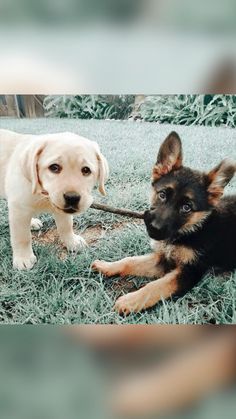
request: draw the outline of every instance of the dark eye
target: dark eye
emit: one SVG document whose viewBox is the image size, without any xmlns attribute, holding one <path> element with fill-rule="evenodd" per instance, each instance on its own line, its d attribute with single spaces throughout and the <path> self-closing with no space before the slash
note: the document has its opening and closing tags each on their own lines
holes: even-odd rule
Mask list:
<svg viewBox="0 0 236 419">
<path fill-rule="evenodd" d="M 52 172 L 57 174 L 61 172 L 62 168 L 59 164 L 52 164 L 49 166 L 49 170 Z"/>
<path fill-rule="evenodd" d="M 188 213 L 192 211 L 192 207 L 188 204 L 184 204 L 181 209 L 183 211 L 181 212 Z"/>
<path fill-rule="evenodd" d="M 158 194 L 159 197 L 162 202 L 166 201 L 166 192 L 164 191 L 160 191 Z"/>
<path fill-rule="evenodd" d="M 86 166 L 82 168 L 82 172 L 84 176 L 87 176 L 91 174 L 91 171 L 89 167 Z"/>
</svg>

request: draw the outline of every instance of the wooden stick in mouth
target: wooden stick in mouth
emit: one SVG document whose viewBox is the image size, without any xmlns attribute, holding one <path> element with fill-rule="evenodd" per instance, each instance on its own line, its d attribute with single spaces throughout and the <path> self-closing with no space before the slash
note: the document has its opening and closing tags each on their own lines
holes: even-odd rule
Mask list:
<svg viewBox="0 0 236 419">
<path fill-rule="evenodd" d="M 112 213 L 116 214 L 133 218 L 144 219 L 144 213 L 129 210 L 122 208 L 117 208 L 110 206 L 94 202 L 91 206 L 91 208 L 98 210 L 102 210 L 103 211 Z"/>
</svg>

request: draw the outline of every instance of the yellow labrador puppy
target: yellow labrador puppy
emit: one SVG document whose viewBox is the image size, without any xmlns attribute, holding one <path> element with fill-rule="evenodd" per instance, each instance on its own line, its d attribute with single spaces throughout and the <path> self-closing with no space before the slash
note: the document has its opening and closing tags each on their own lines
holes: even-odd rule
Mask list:
<svg viewBox="0 0 236 419">
<path fill-rule="evenodd" d="M 73 233 L 73 221 L 72 214 L 82 213 L 89 208 L 93 200 L 91 193 L 94 186 L 98 181 L 100 194 L 105 195 L 104 185 L 108 175 L 108 164 L 101 152 L 97 143 L 75 134 L 66 132 L 54 134 L 36 135 L 20 134 L 0 129 L 0 195 L 8 200 L 11 242 L 13 253 L 13 267 L 19 269 L 30 269 L 37 260 L 32 249 L 30 227 L 40 228 L 41 224 L 39 220 L 32 218 L 35 214 L 43 212 L 53 213 L 60 238 L 68 250 L 76 251 L 85 245 L 83 238 Z"/>
</svg>

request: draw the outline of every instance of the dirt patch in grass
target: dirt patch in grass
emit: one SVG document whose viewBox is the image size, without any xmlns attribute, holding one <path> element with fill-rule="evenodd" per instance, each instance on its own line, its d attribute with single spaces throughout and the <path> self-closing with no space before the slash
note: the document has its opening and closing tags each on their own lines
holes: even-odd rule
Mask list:
<svg viewBox="0 0 236 419">
<path fill-rule="evenodd" d="M 115 290 L 117 297 L 127 293 L 130 292 L 135 291 L 138 289 L 134 284 L 133 280 L 123 277 L 118 277 L 116 281 L 113 282 L 112 289 L 113 293 Z"/>
<path fill-rule="evenodd" d="M 36 231 L 38 232 L 33 231 L 32 234 L 34 240 L 40 243 L 45 244 L 52 244 L 61 245 L 56 228 L 54 227 L 51 229 L 46 230 L 48 231 Z"/>
<path fill-rule="evenodd" d="M 88 227 L 84 231 L 79 233 L 86 241 L 89 246 L 95 246 L 100 239 L 104 238 L 107 234 L 111 234 L 115 231 L 122 230 L 126 225 L 130 223 L 130 221 L 120 221 L 122 222 L 117 222 L 107 228 L 104 228 L 100 225 Z M 33 240 L 43 244 L 52 244 L 58 248 L 59 252 L 59 256 L 62 260 L 67 256 L 67 251 L 64 246 L 61 242 L 58 235 L 56 227 L 51 228 L 45 231 L 39 231 L 35 232 L 35 231 L 32 232 Z M 142 220 L 137 220 L 135 224 L 142 224 Z"/>
<path fill-rule="evenodd" d="M 56 227 L 52 227 L 52 228 L 45 231 L 41 230 L 36 232 L 32 230 L 32 235 L 33 239 L 36 243 L 40 243 L 45 245 L 47 244 L 55 246 L 58 252 L 58 257 L 63 260 L 64 258 L 65 260 L 68 253 L 66 249 L 60 240 L 58 234 Z"/>
<path fill-rule="evenodd" d="M 64 250 L 64 246 L 60 240 L 58 234 L 56 227 L 53 227 L 53 228 L 46 231 L 34 232 L 33 231 L 33 236 L 34 240 L 40 243 L 45 244 L 52 244 Z M 106 230 L 99 226 L 94 226 L 96 227 L 90 227 L 80 234 L 86 241 L 88 245 L 95 243 L 100 239 L 106 234 Z"/>
<path fill-rule="evenodd" d="M 91 245 L 96 243 L 107 234 L 107 230 L 102 228 L 102 226 L 97 225 L 99 226 L 94 226 L 86 228 L 80 235 L 85 239 L 88 245 Z"/>
</svg>

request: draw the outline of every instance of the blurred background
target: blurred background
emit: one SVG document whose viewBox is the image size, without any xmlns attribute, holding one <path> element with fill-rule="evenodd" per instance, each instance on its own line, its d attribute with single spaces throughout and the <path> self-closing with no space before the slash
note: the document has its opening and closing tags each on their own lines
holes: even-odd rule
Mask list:
<svg viewBox="0 0 236 419">
<path fill-rule="evenodd" d="M 97 95 L 0 95 L 0 117 L 11 117 L 24 118 L 47 117 L 77 119 L 122 120 L 155 122 L 161 124 L 194 125 L 236 127 L 236 95 L 228 95 L 206 94 L 204 95 Z"/>
<path fill-rule="evenodd" d="M 196 2 L 184 0 L 42 0 L 0 0 L 0 42 L 1 46 L 0 91 L 7 93 L 27 93 L 50 94 L 55 93 L 126 94 L 143 93 L 147 94 L 192 93 L 236 93 L 236 60 L 235 47 L 236 15 L 236 4 L 234 0 L 200 0 Z"/>
<path fill-rule="evenodd" d="M 98 326 L 87 325 L 71 327 L 1 327 L 0 358 L 1 383 L 0 388 L 0 417 L 6 419 L 62 419 L 67 418 L 106 419 L 139 418 L 206 419 L 235 418 L 235 328 L 222 327 L 174 326 Z"/>
</svg>

